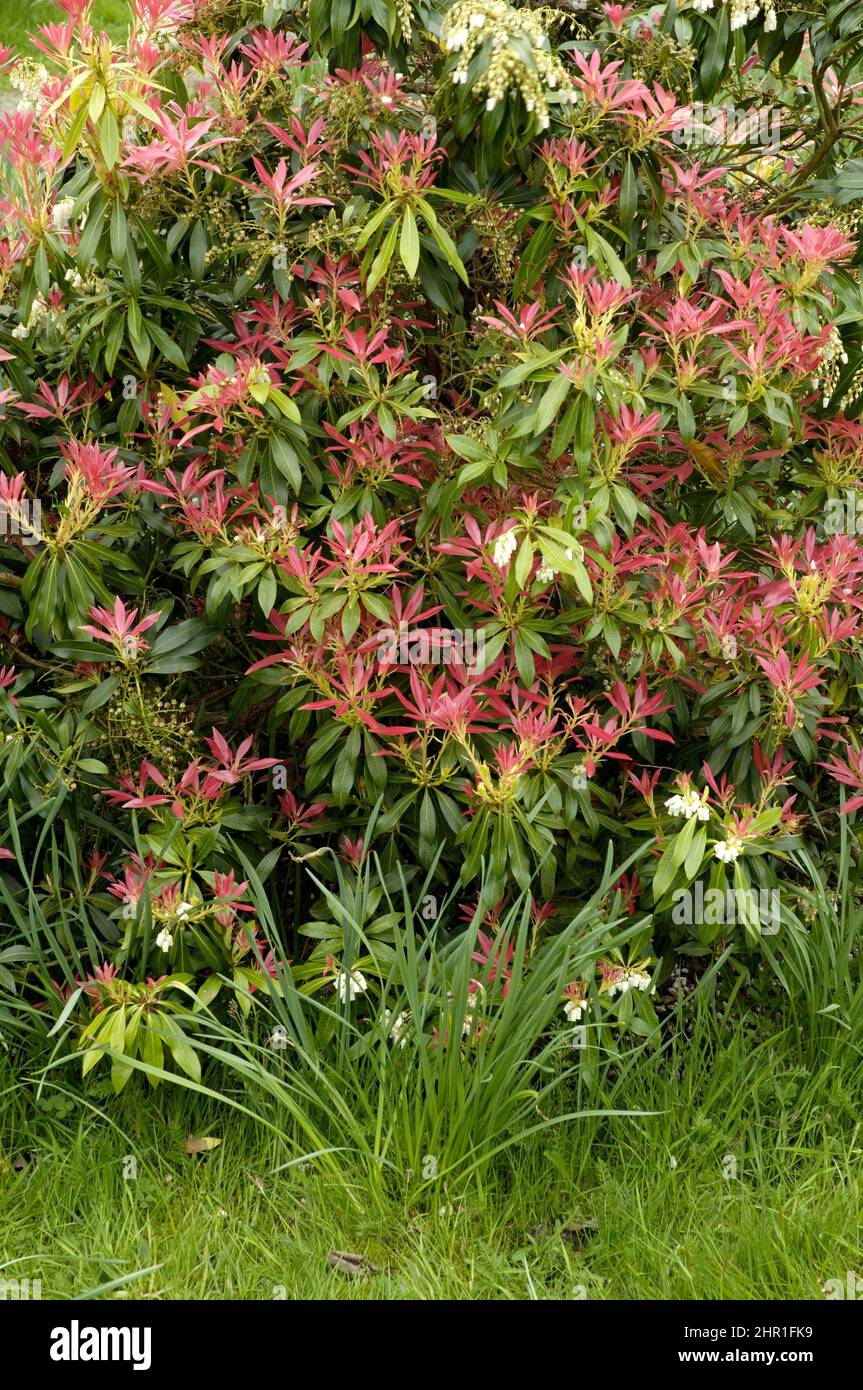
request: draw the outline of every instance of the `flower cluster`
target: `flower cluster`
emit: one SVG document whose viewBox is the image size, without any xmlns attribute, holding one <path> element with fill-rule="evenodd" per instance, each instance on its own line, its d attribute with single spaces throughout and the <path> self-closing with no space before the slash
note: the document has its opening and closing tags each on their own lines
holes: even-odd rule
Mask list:
<svg viewBox="0 0 863 1390">
<path fill-rule="evenodd" d="M 559 101 L 574 100 L 575 94 L 570 75 L 551 45 L 537 13 L 510 5 L 504 0 L 458 0 L 446 13 L 441 26 L 441 42 L 447 52 L 458 56 L 450 78 L 453 85 L 469 86 L 476 96 L 485 99 L 485 109 L 490 112 L 510 96 L 520 97 L 528 113 L 535 114 L 537 130 L 546 130 L 550 123 L 549 99 L 553 93 Z M 476 55 L 487 48 L 489 57 L 477 76 L 472 74 L 471 65 Z"/>
</svg>

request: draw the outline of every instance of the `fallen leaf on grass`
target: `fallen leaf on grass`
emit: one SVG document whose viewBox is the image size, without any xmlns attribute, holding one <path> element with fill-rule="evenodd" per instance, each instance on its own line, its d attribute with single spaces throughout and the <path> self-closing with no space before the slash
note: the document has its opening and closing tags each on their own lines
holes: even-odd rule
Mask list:
<svg viewBox="0 0 863 1390">
<path fill-rule="evenodd" d="M 340 1271 L 353 1277 L 364 1276 L 379 1272 L 379 1268 L 366 1260 L 362 1255 L 350 1252 L 330 1251 L 328 1255 L 328 1259 L 332 1266 Z"/>
<path fill-rule="evenodd" d="M 221 1138 L 207 1137 L 197 1137 L 191 1136 L 184 1142 L 184 1152 L 188 1154 L 201 1154 L 209 1152 L 219 1146 L 222 1142 Z"/>
</svg>

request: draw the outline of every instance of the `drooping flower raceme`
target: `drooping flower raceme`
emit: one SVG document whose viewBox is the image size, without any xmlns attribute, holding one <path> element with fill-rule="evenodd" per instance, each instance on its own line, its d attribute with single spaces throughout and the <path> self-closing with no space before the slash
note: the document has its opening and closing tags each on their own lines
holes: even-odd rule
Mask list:
<svg viewBox="0 0 863 1390">
<path fill-rule="evenodd" d="M 683 817 L 689 821 L 694 815 L 700 821 L 707 821 L 710 816 L 710 809 L 704 802 L 701 795 L 693 788 L 688 788 L 682 793 L 675 794 L 665 801 L 665 808 L 672 817 Z"/>
<path fill-rule="evenodd" d="M 735 862 L 740 856 L 743 850 L 743 840 L 733 833 L 729 833 L 728 840 L 715 843 L 713 852 L 716 858 L 722 863 L 726 864 Z"/>
<path fill-rule="evenodd" d="M 495 541 L 492 553 L 493 562 L 501 569 L 505 569 L 508 565 L 517 548 L 518 542 L 515 530 L 506 530 Z"/>
<path fill-rule="evenodd" d="M 528 113 L 535 114 L 537 128 L 544 131 L 550 124 L 549 98 L 556 91 L 562 100 L 574 100 L 575 94 L 570 77 L 557 55 L 553 52 L 539 15 L 528 9 L 511 6 L 503 0 L 458 0 L 446 13 L 441 26 L 441 42 L 447 52 L 459 55 L 450 80 L 457 86 L 465 86 L 472 80 L 470 89 L 485 100 L 485 109 L 490 112 L 511 93 L 520 96 Z M 486 44 L 490 45 L 490 58 L 472 75 L 473 60 Z"/>
<path fill-rule="evenodd" d="M 340 971 L 335 980 L 335 988 L 340 1002 L 351 1002 L 368 989 L 367 982 L 362 972 L 357 969 L 349 971 Z"/>
</svg>

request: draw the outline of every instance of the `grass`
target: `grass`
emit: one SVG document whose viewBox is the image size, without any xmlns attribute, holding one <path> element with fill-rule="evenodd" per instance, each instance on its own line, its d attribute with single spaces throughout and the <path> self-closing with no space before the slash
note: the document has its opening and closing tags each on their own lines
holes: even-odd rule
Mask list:
<svg viewBox="0 0 863 1390">
<path fill-rule="evenodd" d="M 825 1280 L 863 1272 L 857 1237 L 863 1218 L 860 1172 L 859 1071 L 828 1060 L 815 1071 L 789 1061 L 787 1034 L 761 1040 L 747 1027 L 736 1028 L 721 1049 L 714 1025 L 703 1010 L 687 1043 L 681 1030 L 671 1050 L 643 1058 L 606 1085 L 605 1104 L 656 1112 L 639 1118 L 583 1120 L 526 1141 L 479 1183 L 432 1187 L 419 1202 L 408 1178 L 373 1185 L 349 1168 L 340 1180 L 307 1164 L 284 1168 L 289 1152 L 274 1133 L 189 1093 L 162 1088 L 143 1105 L 132 1086 L 119 1101 L 108 1101 L 103 1090 L 43 1092 L 0 1079 L 3 1116 L 0 1151 L 0 1277 L 42 1278 L 42 1297 L 406 1299 L 818 1299 Z M 377 1269 L 356 1278 L 331 1267 L 329 1251 L 355 1251 Z M 223 1142 L 203 1158 L 183 1153 L 188 1134 L 218 1136 Z M 137 1178 L 123 1178 L 129 1154 L 137 1158 Z"/>
<path fill-rule="evenodd" d="M 83 1086 L 60 1019 L 49 1041 L 37 997 L 0 1015 L 0 1039 L 9 1049 L 0 1068 L 0 1278 L 41 1279 L 43 1297 L 401 1299 L 819 1299 L 824 1282 L 863 1272 L 857 1233 L 861 1227 L 861 991 L 856 977 L 860 920 L 843 870 L 840 911 L 814 875 L 810 930 L 789 919 L 781 961 L 768 957 L 721 987 L 710 969 L 664 1021 L 661 1046 L 612 1030 L 589 1067 L 550 1026 L 575 954 L 592 952 L 592 899 L 568 928 L 536 952 L 529 975 L 521 979 L 529 917 L 516 905 L 501 924 L 499 945 L 513 944 L 511 991 L 493 1002 L 465 1066 L 458 1047 L 432 1048 L 423 1044 L 445 996 L 451 1016 L 446 1032 L 459 1036 L 466 1005 L 473 936 L 438 941 L 437 925 L 419 932 L 404 883 L 382 877 L 391 906 L 401 890 L 405 929 L 396 936 L 392 978 L 380 1003 L 411 1011 L 404 1049 L 355 1024 L 331 1002 L 287 992 L 258 1002 L 271 1016 L 247 1032 L 197 1016 L 196 1045 L 206 1064 L 201 1083 L 175 1073 L 173 1083 L 145 1093 L 140 1059 L 120 1098 L 113 1096 L 106 1060 Z M 323 890 L 344 937 L 340 957 L 365 964 L 365 925 L 381 912 L 370 865 Z M 15 899 L 5 904 L 34 960 L 47 937 L 36 906 L 25 923 Z M 276 941 L 276 925 L 254 869 L 244 861 L 263 934 Z M 330 1251 L 356 1252 L 367 1264 L 358 1277 L 332 1267 Z M 189 1134 L 222 1141 L 203 1157 L 183 1152 Z M 277 1055 L 268 1046 L 270 1027 L 278 1022 L 293 1043 Z M 312 1034 L 324 1023 L 336 1031 L 320 1049 Z M 596 895 L 606 894 L 610 860 Z M 441 1176 L 424 1170 L 433 1155 Z"/>
<path fill-rule="evenodd" d="M 62 21 L 62 12 L 48 0 L 31 0 L 24 6 L 17 0 L 0 0 L 0 41 L 23 54 L 32 54 L 36 52 L 29 40 L 29 35 L 38 32 L 38 27 L 42 24 Z M 93 23 L 95 28 L 106 31 L 113 39 L 121 39 L 126 35 L 129 12 L 128 0 L 96 0 L 93 9 Z"/>
</svg>

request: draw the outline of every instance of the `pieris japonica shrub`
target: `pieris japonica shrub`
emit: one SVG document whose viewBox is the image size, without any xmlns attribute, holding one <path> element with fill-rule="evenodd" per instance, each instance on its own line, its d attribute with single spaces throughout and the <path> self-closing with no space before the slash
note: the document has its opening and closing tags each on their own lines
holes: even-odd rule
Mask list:
<svg viewBox="0 0 863 1390">
<path fill-rule="evenodd" d="M 487 965 L 502 916 L 525 893 L 532 898 L 531 953 L 592 899 L 610 846 L 622 873 L 596 908 L 600 923 L 627 914 L 636 929 L 560 993 L 559 1014 L 574 1025 L 602 998 L 619 1020 L 654 1028 L 651 992 L 682 950 L 707 959 L 782 957 L 782 914 L 759 912 L 760 892 L 796 893 L 801 852 L 830 880 L 843 828 L 857 862 L 863 771 L 859 737 L 863 539 L 859 247 L 863 170 L 859 149 L 860 5 L 699 1 L 665 6 L 390 0 L 133 0 L 125 45 L 96 31 L 87 0 L 59 0 L 57 19 L 35 34 L 36 59 L 1 55 L 17 104 L 0 118 L 0 660 L 0 745 L 4 991 L 50 1016 L 84 1022 L 88 1064 L 104 1048 L 198 1072 L 178 1011 L 191 1005 L 251 1028 L 256 1000 L 295 985 L 371 1015 L 407 927 L 379 893 L 365 899 L 364 952 L 347 962 L 333 864 L 360 875 L 368 857 L 425 889 L 410 922 L 431 923 L 455 885 L 464 921 L 481 922 Z M 250 878 L 267 891 L 273 929 L 264 934 Z"/>
</svg>

